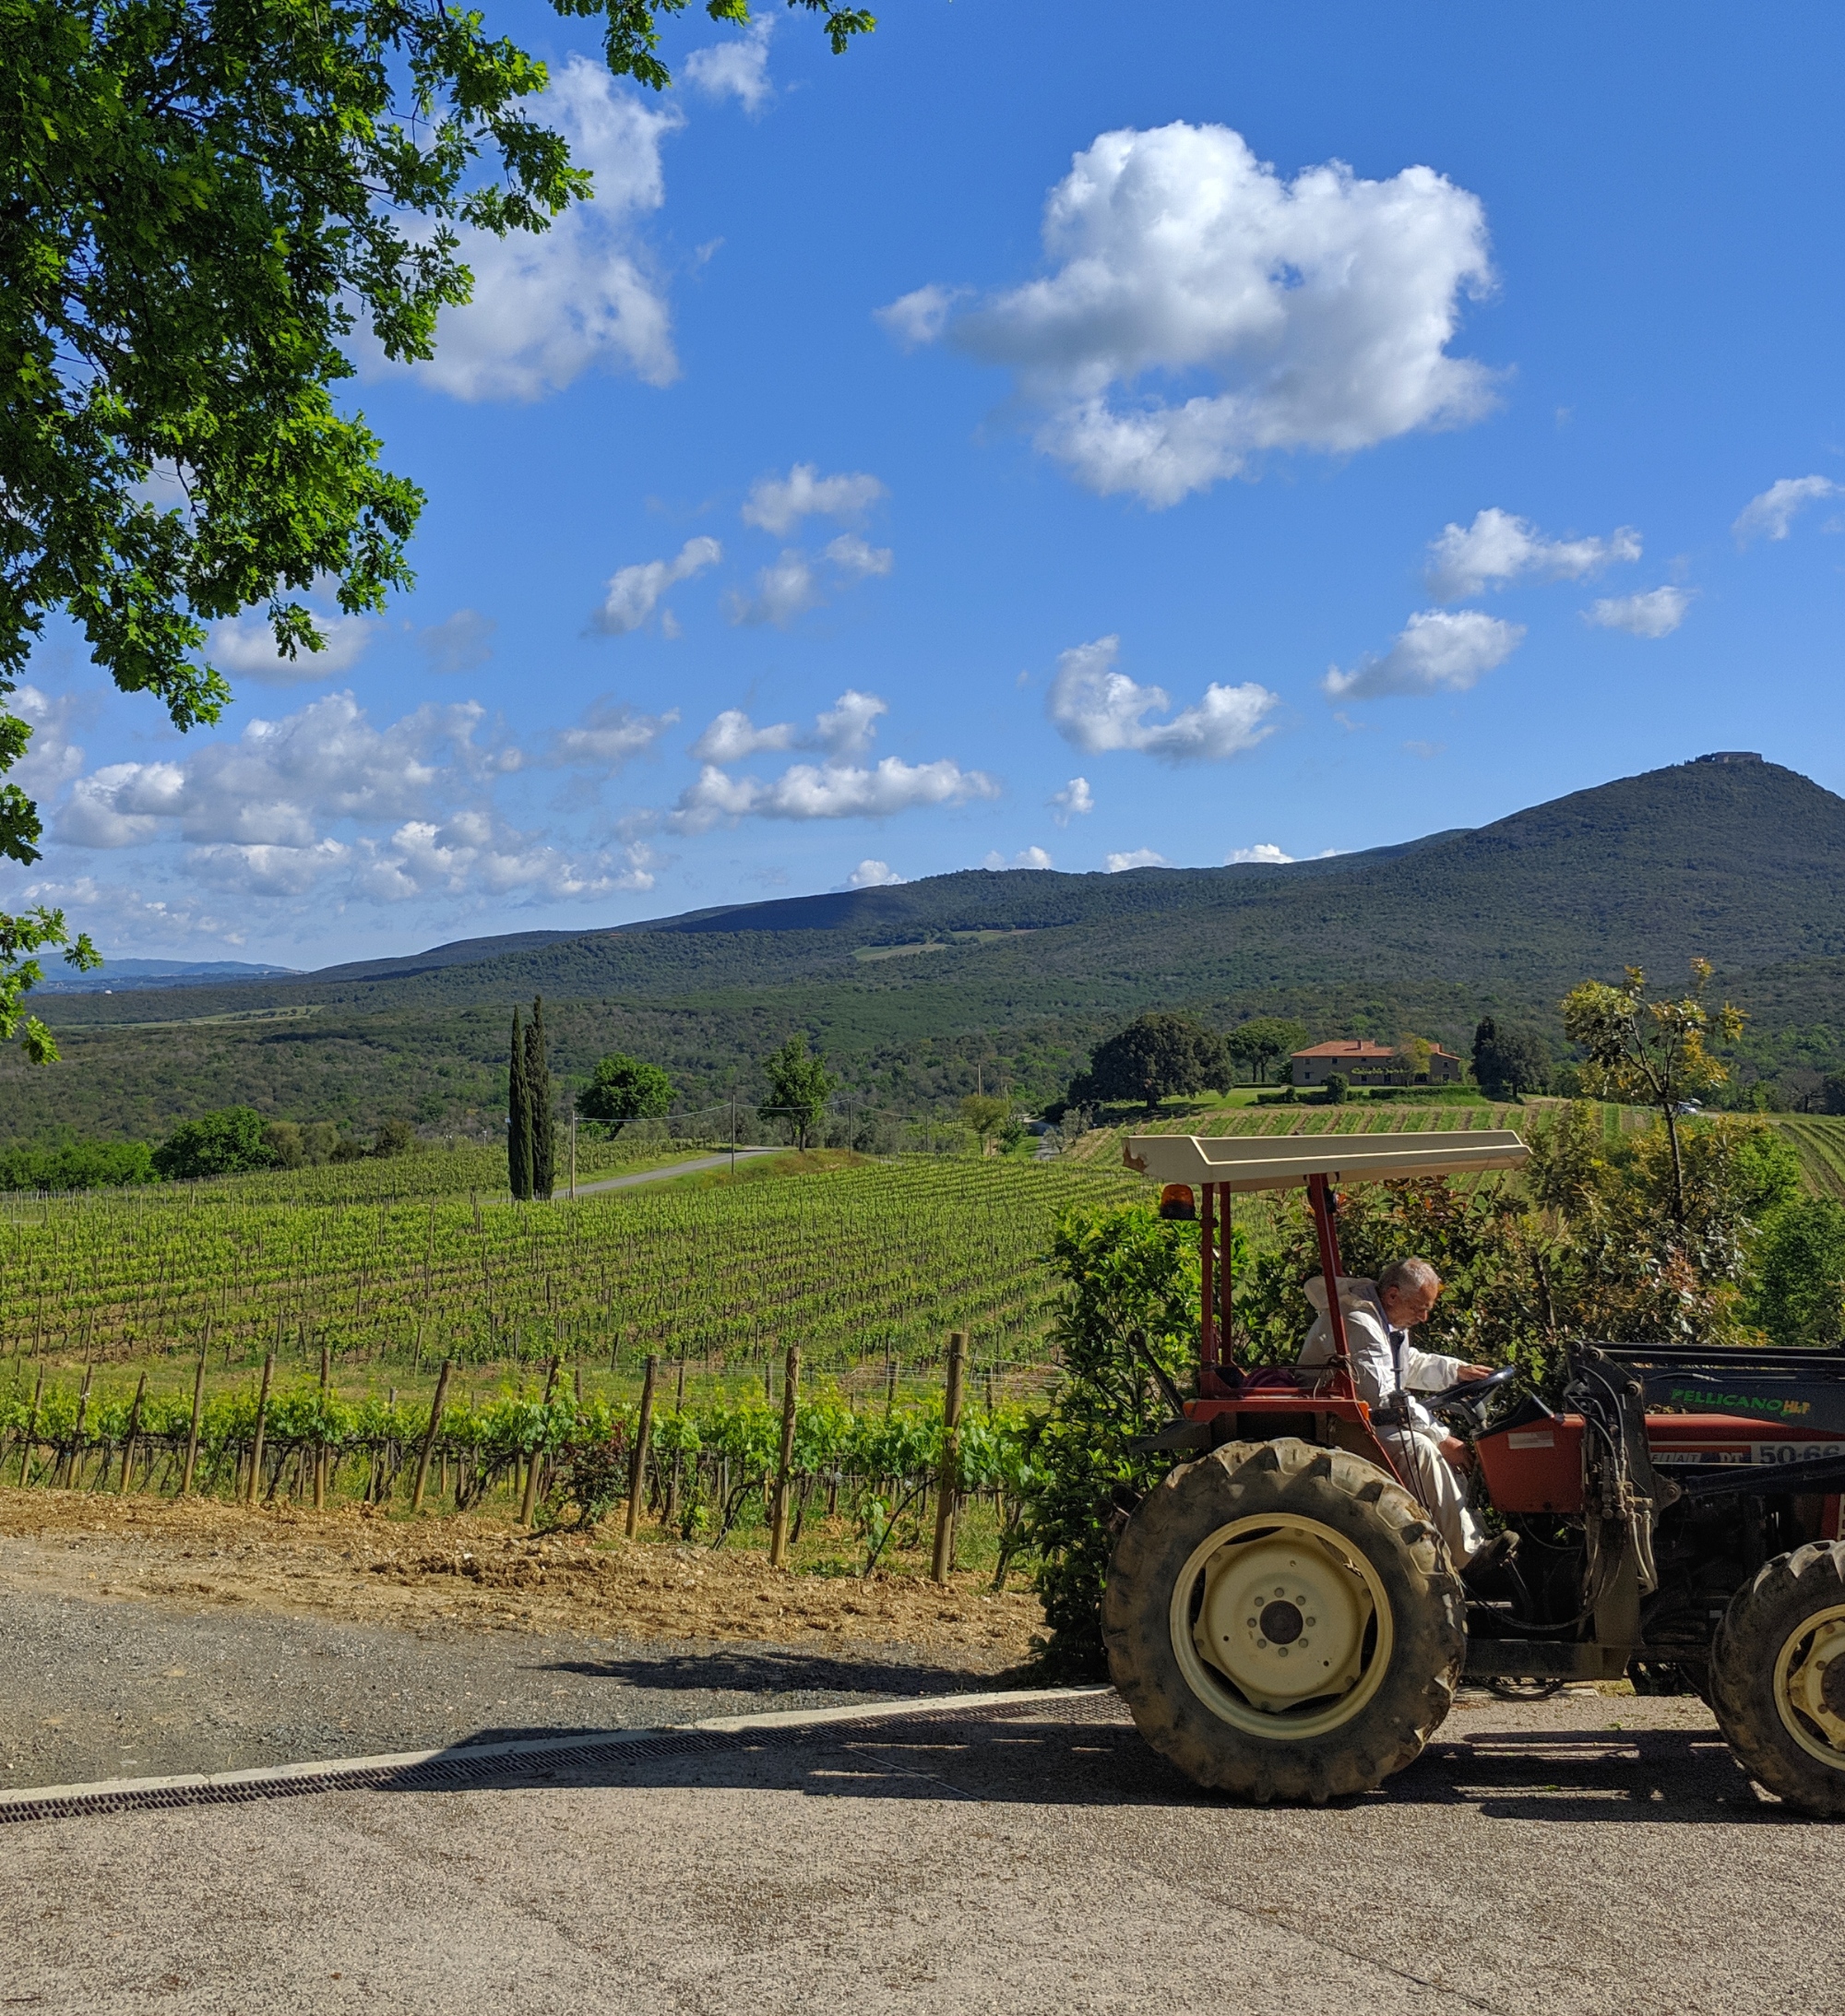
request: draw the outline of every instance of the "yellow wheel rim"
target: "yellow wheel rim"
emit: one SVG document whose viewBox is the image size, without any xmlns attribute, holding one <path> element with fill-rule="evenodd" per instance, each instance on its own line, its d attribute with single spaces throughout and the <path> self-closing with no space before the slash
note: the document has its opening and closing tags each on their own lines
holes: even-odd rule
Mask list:
<svg viewBox="0 0 1845 2016">
<path fill-rule="evenodd" d="M 1195 1548 L 1174 1583 L 1169 1611 L 1172 1648 L 1193 1693 L 1219 1718 L 1246 1734 L 1271 1740 L 1292 1741 L 1326 1734 L 1353 1720 L 1373 1698 L 1389 1667 L 1394 1642 L 1393 1614 L 1381 1581 L 1363 1554 L 1329 1526 L 1301 1516 L 1252 1515 L 1220 1527 Z"/>
<path fill-rule="evenodd" d="M 1839 1604 L 1805 1617 L 1781 1646 L 1774 1670 L 1774 1698 L 1782 1724 L 1803 1751 L 1831 1770 L 1845 1772 L 1845 1604 Z"/>
</svg>

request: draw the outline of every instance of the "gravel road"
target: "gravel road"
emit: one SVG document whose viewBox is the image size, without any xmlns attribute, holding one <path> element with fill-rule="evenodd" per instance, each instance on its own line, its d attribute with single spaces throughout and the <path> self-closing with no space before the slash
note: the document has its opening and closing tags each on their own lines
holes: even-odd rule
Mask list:
<svg viewBox="0 0 1845 2016">
<path fill-rule="evenodd" d="M 1114 1699 L 646 1744 L 586 1763 L 548 1758 L 441 1791 L 358 1790 L 6 1825 L 0 1926 L 8 2005 L 58 2010 L 363 2010 L 710 2016 L 735 2011 L 1082 2011 L 1498 2012 L 1498 2016 L 1754 2016 L 1845 2004 L 1845 1830 L 1795 1819 L 1753 1792 L 1695 1701 L 1572 1698 L 1534 1709 L 1466 1695 L 1424 1759 L 1377 1794 L 1327 1810 L 1236 1808 L 1178 1780 L 1146 1751 Z"/>
</svg>

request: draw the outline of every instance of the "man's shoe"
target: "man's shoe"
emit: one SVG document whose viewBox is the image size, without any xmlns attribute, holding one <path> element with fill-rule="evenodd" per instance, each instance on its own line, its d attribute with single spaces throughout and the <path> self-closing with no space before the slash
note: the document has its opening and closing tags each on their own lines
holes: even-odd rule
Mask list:
<svg viewBox="0 0 1845 2016">
<path fill-rule="evenodd" d="M 1470 1559 L 1462 1572 L 1464 1581 L 1471 1582 L 1509 1563 L 1518 1551 L 1519 1535 L 1509 1530 L 1503 1530 L 1489 1540 Z"/>
</svg>

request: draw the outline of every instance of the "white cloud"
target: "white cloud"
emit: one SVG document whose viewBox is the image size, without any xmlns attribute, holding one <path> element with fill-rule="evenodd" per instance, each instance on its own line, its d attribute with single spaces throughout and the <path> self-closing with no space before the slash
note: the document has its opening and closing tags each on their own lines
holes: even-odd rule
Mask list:
<svg viewBox="0 0 1845 2016">
<path fill-rule="evenodd" d="M 625 704 L 602 699 L 587 709 L 577 725 L 553 734 L 550 760 L 555 764 L 598 769 L 613 773 L 636 756 L 649 750 L 680 718 L 676 709 L 656 716 L 642 713 Z"/>
<path fill-rule="evenodd" d="M 1086 778 L 1077 777 L 1072 779 L 1047 802 L 1054 808 L 1054 821 L 1060 827 L 1066 827 L 1073 817 L 1086 816 L 1094 810 L 1095 802 L 1091 789 Z"/>
<path fill-rule="evenodd" d="M 1251 864 L 1268 865 L 1290 865 L 1296 859 L 1285 853 L 1277 844 L 1265 842 L 1233 850 L 1225 858 L 1225 865 Z"/>
<path fill-rule="evenodd" d="M 459 674 L 483 664 L 492 655 L 491 639 L 497 628 L 496 621 L 470 608 L 461 608 L 443 621 L 421 630 L 417 640 L 432 674 Z"/>
<path fill-rule="evenodd" d="M 1795 479 L 1780 479 L 1748 503 L 1733 523 L 1732 531 L 1740 548 L 1759 536 L 1777 542 L 1788 538 L 1793 518 L 1809 504 L 1841 494 L 1841 485 L 1816 474 Z"/>
<path fill-rule="evenodd" d="M 244 942 L 244 922 L 204 906 L 194 889 L 172 900 L 146 896 L 131 886 L 102 882 L 89 875 L 35 880 L 22 890 L 23 904 L 63 907 L 74 913 L 86 929 L 101 941 L 113 958 L 137 951 L 166 951 L 189 939 L 214 940 L 235 948 Z"/>
<path fill-rule="evenodd" d="M 851 889 L 879 888 L 902 885 L 906 878 L 893 870 L 887 863 L 877 859 L 868 858 L 861 861 L 847 879 L 846 887 Z"/>
<path fill-rule="evenodd" d="M 1431 544 L 1425 585 L 1439 602 L 1476 596 L 1489 585 L 1499 587 L 1522 575 L 1534 574 L 1552 579 L 1581 579 L 1613 563 L 1638 561 L 1642 551 L 1640 537 L 1632 527 L 1618 527 L 1606 540 L 1591 537 L 1566 541 L 1547 539 L 1527 520 L 1493 507 L 1480 510 L 1469 528 L 1451 522 Z"/>
<path fill-rule="evenodd" d="M 1525 628 L 1475 611 L 1427 611 L 1412 614 L 1384 658 L 1366 656 L 1348 674 L 1331 666 L 1321 684 L 1329 698 L 1361 698 L 1466 690 L 1508 657 L 1526 635 Z"/>
<path fill-rule="evenodd" d="M 889 495 L 884 483 L 866 472 L 854 472 L 821 477 L 815 463 L 795 463 L 787 478 L 761 477 L 753 485 L 740 512 L 744 521 L 782 538 L 805 517 L 819 516 L 850 524 L 859 521 L 871 507 Z"/>
<path fill-rule="evenodd" d="M 214 625 L 208 638 L 205 657 L 219 670 L 279 686 L 315 682 L 348 673 L 372 642 L 376 626 L 372 619 L 351 614 L 329 615 L 310 612 L 310 620 L 324 647 L 317 651 L 301 648 L 292 658 L 284 656 L 278 648 L 270 623 L 261 615 L 230 619 Z"/>
<path fill-rule="evenodd" d="M 682 69 L 688 84 L 712 97 L 732 96 L 750 114 L 757 113 L 775 93 L 768 70 L 768 46 L 776 22 L 773 17 L 763 13 L 752 20 L 741 37 L 691 52 Z"/>
<path fill-rule="evenodd" d="M 877 696 L 849 689 L 839 697 L 833 709 L 822 712 L 816 719 L 815 742 L 833 759 L 839 760 L 864 754 L 875 735 L 876 720 L 889 712 L 888 703 Z"/>
<path fill-rule="evenodd" d="M 605 599 L 590 617 L 592 627 L 604 635 L 630 634 L 645 625 L 665 592 L 672 587 L 691 579 L 722 558 L 721 543 L 707 535 L 689 539 L 673 560 L 657 560 L 623 567 L 608 580 Z"/>
<path fill-rule="evenodd" d="M 871 768 L 841 763 L 792 765 L 776 779 L 733 778 L 709 764 L 682 794 L 668 822 L 675 830 L 695 833 L 746 817 L 801 820 L 844 817 L 884 817 L 916 807 L 948 805 L 998 796 L 998 785 L 981 771 L 965 771 L 949 758 L 916 766 L 887 757 Z"/>
<path fill-rule="evenodd" d="M 811 566 L 803 553 L 789 548 L 773 564 L 757 571 L 755 592 L 749 596 L 734 589 L 726 593 L 724 607 L 729 621 L 734 626 L 755 626 L 768 623 L 782 627 L 822 600 Z"/>
<path fill-rule="evenodd" d="M 797 731 L 792 723 L 776 723 L 758 729 L 741 710 L 727 710 L 717 715 L 689 749 L 692 756 L 702 762 L 724 766 L 743 760 L 761 751 L 785 750 L 794 746 Z"/>
<path fill-rule="evenodd" d="M 1448 355 L 1464 294 L 1481 295 L 1493 280 L 1482 202 L 1425 166 L 1410 167 L 1387 181 L 1364 180 L 1336 161 L 1284 181 L 1230 128 L 1173 124 L 1156 130 L 1106 132 L 1080 155 L 1048 199 L 1042 232 L 1052 272 L 950 320 L 943 290 L 919 289 L 883 312 L 887 327 L 915 341 L 943 330 L 976 356 L 1013 367 L 1025 397 L 1047 411 L 1038 442 L 1095 492 L 1127 492 L 1161 507 L 1242 471 L 1255 453 L 1283 447 L 1350 453 L 1419 428 L 1470 423 L 1491 407 L 1493 376 L 1479 363 Z"/>
<path fill-rule="evenodd" d="M 37 799 L 46 799 L 81 772 L 85 758 L 84 749 L 71 739 L 71 732 L 85 709 L 84 703 L 69 694 L 54 698 L 32 684 L 21 684 L 8 696 L 0 696 L 0 710 L 9 711 L 28 723 L 33 732 L 26 754 L 6 772 L 6 781 L 19 785 Z"/>
<path fill-rule="evenodd" d="M 1659 638 L 1678 628 L 1689 606 L 1690 592 L 1667 584 L 1654 590 L 1622 598 L 1602 598 L 1582 613 L 1584 620 L 1595 626 L 1622 630 L 1639 638 Z"/>
<path fill-rule="evenodd" d="M 873 312 L 875 319 L 908 348 L 933 342 L 941 335 L 955 304 L 971 291 L 967 288 L 927 284 Z"/>
<path fill-rule="evenodd" d="M 838 536 L 824 548 L 824 556 L 850 579 L 888 576 L 894 567 L 894 552 L 889 548 L 874 548 L 860 537 L 850 533 Z"/>
<path fill-rule="evenodd" d="M 1063 652 L 1047 695 L 1047 714 L 1061 734 L 1076 747 L 1093 754 L 1130 748 L 1170 763 L 1222 759 L 1255 746 L 1271 731 L 1262 720 L 1279 702 L 1279 696 L 1252 682 L 1235 686 L 1209 684 L 1202 699 L 1164 722 L 1148 722 L 1146 714 L 1169 710 L 1172 703 L 1162 687 L 1140 685 L 1114 668 L 1119 637 L 1110 636 Z"/>
<path fill-rule="evenodd" d="M 1054 863 L 1049 853 L 1041 846 L 1030 845 L 1008 859 L 996 851 L 990 852 L 983 859 L 982 866 L 989 871 L 1020 870 L 1043 871 L 1053 869 Z"/>
<path fill-rule="evenodd" d="M 1111 853 L 1106 855 L 1104 864 L 1106 872 L 1115 874 L 1140 868 L 1171 866 L 1170 862 L 1153 849 L 1144 847 L 1128 852 Z"/>
<path fill-rule="evenodd" d="M 314 850 L 323 841 L 325 826 L 339 820 L 378 821 L 427 817 L 426 804 L 446 794 L 494 758 L 471 741 L 484 712 L 476 703 L 422 707 L 384 730 L 374 728 L 350 692 L 322 697 L 280 722 L 252 719 L 237 739 L 207 744 L 187 760 L 111 764 L 77 781 L 56 827 L 58 840 L 84 847 L 113 848 L 144 843 L 174 832 L 196 844 Z"/>
<path fill-rule="evenodd" d="M 574 205 L 541 233 L 511 233 L 504 238 L 468 226 L 459 230 L 459 256 L 474 275 L 472 301 L 441 312 L 434 359 L 410 368 L 427 384 L 461 400 L 536 400 L 561 390 L 590 370 L 628 371 L 652 386 L 665 386 L 678 376 L 668 306 L 635 227 L 665 200 L 661 143 L 683 120 L 675 107 L 651 108 L 616 87 L 602 65 L 573 54 L 526 115 L 565 133 L 574 161 L 594 175 L 594 199 Z M 352 344 L 364 376 L 375 378 L 396 371 L 369 330 Z"/>
</svg>

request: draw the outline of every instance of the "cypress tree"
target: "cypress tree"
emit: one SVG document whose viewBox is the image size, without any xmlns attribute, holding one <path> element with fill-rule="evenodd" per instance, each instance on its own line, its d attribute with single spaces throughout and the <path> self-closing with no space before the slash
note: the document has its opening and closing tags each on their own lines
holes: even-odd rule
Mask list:
<svg viewBox="0 0 1845 2016">
<path fill-rule="evenodd" d="M 526 1033 L 526 1091 L 530 1120 L 531 1195 L 542 1200 L 551 1199 L 554 1180 L 554 1140 L 553 1106 L 541 996 L 534 998 L 530 1021 Z"/>
<path fill-rule="evenodd" d="M 509 1187 L 515 1200 L 529 1200 L 532 1193 L 532 1134 L 530 1103 L 527 1072 L 528 1047 L 518 1008 L 514 1008 L 509 1056 L 507 1133 Z"/>
</svg>

